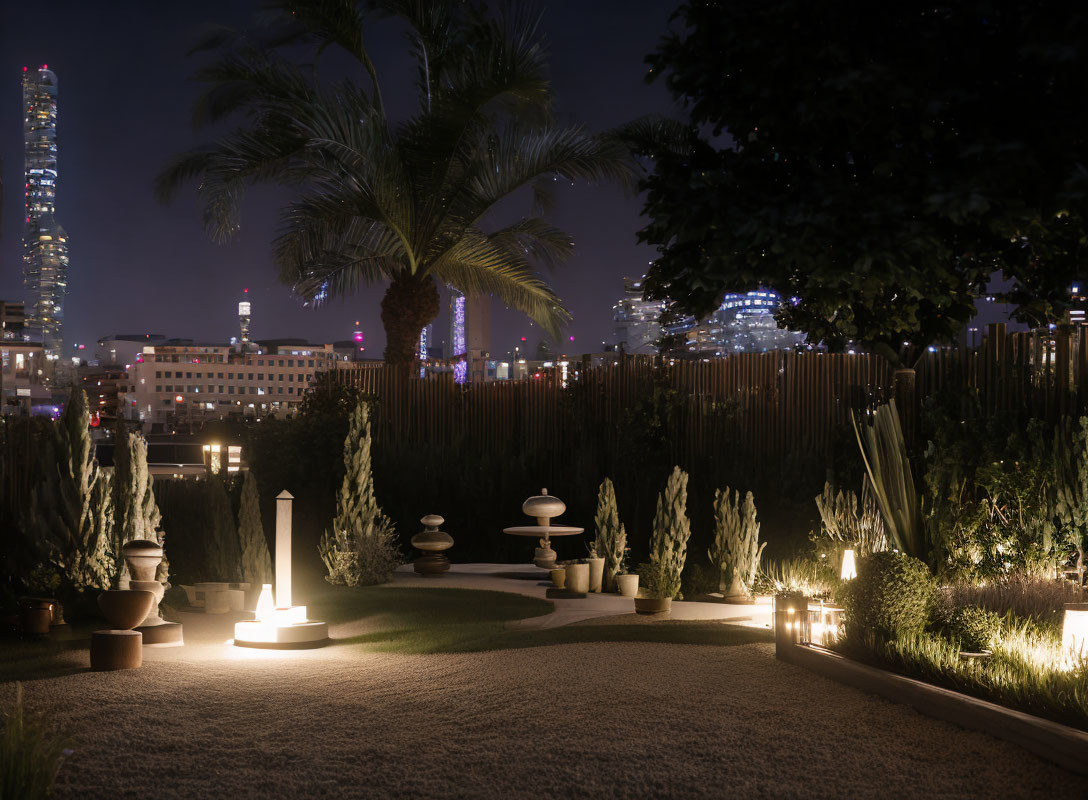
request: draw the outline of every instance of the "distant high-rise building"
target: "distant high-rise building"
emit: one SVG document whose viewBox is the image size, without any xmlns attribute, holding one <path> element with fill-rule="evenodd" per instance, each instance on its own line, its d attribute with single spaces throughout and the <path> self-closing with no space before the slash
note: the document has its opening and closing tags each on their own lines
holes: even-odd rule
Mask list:
<svg viewBox="0 0 1088 800">
<path fill-rule="evenodd" d="M 660 300 L 644 300 L 642 279 L 624 278 L 624 297 L 617 302 L 614 307 L 615 334 L 617 342 L 627 353 L 647 353 L 656 352 L 656 343 L 664 333 L 660 320 L 661 315 L 665 308 L 665 302 Z"/>
<path fill-rule="evenodd" d="M 250 339 L 251 304 L 248 299 L 248 287 L 242 291 L 245 299 L 239 302 L 238 307 L 238 312 L 240 331 L 239 351 L 244 353 L 249 351 Z"/>
<path fill-rule="evenodd" d="M 63 356 L 63 322 L 69 260 L 67 235 L 54 218 L 57 177 L 57 76 L 44 65 L 38 69 L 23 68 L 22 89 L 24 124 L 25 208 L 24 229 L 24 285 L 28 307 L 27 322 L 31 337 L 40 340 L 47 358 L 55 361 Z"/>
</svg>

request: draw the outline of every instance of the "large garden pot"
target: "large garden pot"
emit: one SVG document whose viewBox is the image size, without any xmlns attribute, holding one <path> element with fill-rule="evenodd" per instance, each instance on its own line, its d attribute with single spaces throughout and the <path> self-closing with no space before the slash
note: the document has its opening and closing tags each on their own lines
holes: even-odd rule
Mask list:
<svg viewBox="0 0 1088 800">
<path fill-rule="evenodd" d="M 603 578 L 605 561 L 604 557 L 595 557 L 591 558 L 587 558 L 587 564 L 589 568 L 589 591 L 598 593 L 602 591 Z"/>
<path fill-rule="evenodd" d="M 550 578 L 555 588 L 562 589 L 565 587 L 566 577 L 566 569 L 562 567 L 559 567 L 553 568 L 549 571 Z"/>
<path fill-rule="evenodd" d="M 53 618 L 55 601 L 45 598 L 22 597 L 19 601 L 19 612 L 20 626 L 24 634 L 39 635 L 45 635 L 49 633 Z"/>
<path fill-rule="evenodd" d="M 566 575 L 567 591 L 575 593 L 584 594 L 589 591 L 590 579 L 590 566 L 587 564 L 571 564 L 566 567 Z"/>
<path fill-rule="evenodd" d="M 639 576 L 636 572 L 636 574 L 624 574 L 616 576 L 617 589 L 621 596 L 635 598 L 638 592 Z"/>
<path fill-rule="evenodd" d="M 634 601 L 636 613 L 644 615 L 666 614 L 671 612 L 671 598 L 662 598 L 640 597 L 635 596 Z"/>
<path fill-rule="evenodd" d="M 98 600 L 99 607 L 109 623 L 117 630 L 129 630 L 136 627 L 146 618 L 156 599 L 151 591 L 131 590 L 110 590 L 99 595 Z"/>
</svg>

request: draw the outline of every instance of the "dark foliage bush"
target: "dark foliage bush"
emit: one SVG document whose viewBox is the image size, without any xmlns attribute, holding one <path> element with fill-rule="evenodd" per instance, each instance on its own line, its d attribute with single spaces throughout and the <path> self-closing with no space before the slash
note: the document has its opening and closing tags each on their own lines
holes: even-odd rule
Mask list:
<svg viewBox="0 0 1088 800">
<path fill-rule="evenodd" d="M 884 638 L 892 639 L 901 635 L 918 633 L 925 629 L 936 595 L 935 580 L 923 562 L 907 555 L 888 551 L 865 556 L 859 560 L 856 578 L 841 591 L 845 609 L 848 636 L 861 635 L 870 632 Z"/>
</svg>

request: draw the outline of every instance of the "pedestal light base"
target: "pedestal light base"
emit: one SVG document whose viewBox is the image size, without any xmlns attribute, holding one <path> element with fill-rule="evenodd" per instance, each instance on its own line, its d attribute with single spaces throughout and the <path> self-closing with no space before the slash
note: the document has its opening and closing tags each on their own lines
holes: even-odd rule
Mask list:
<svg viewBox="0 0 1088 800">
<path fill-rule="evenodd" d="M 109 671 L 139 668 L 142 664 L 142 648 L 143 638 L 141 632 L 130 630 L 100 630 L 92 633 L 90 652 L 91 669 L 95 671 Z"/>
<path fill-rule="evenodd" d="M 287 609 L 278 609 L 266 618 L 253 621 L 240 621 L 235 624 L 234 646 L 267 649 L 308 649 L 322 647 L 329 643 L 328 628 L 326 622 L 307 620 L 305 606 L 297 606 Z"/>
</svg>

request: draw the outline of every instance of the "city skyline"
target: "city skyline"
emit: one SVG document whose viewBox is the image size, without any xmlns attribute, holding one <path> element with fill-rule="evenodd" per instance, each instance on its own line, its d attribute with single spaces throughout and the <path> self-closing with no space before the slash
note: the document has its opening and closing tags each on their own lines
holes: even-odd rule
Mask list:
<svg viewBox="0 0 1088 800">
<path fill-rule="evenodd" d="M 186 192 L 169 208 L 152 199 L 152 180 L 170 155 L 199 141 L 188 125 L 188 108 L 197 88 L 186 79 L 197 62 L 183 57 L 206 22 L 243 26 L 257 3 L 191 3 L 180 23 L 144 18 L 136 4 L 123 3 L 106 16 L 78 4 L 61 2 L 46 7 L 5 8 L 0 41 L 7 87 L 24 66 L 48 63 L 64 80 L 61 171 L 65 177 L 61 207 L 66 228 L 78 245 L 78 268 L 70 278 L 66 325 L 67 355 L 75 355 L 75 347 L 115 333 L 163 332 L 173 336 L 218 340 L 237 328 L 236 298 L 245 286 L 254 305 L 253 338 L 300 336 L 317 342 L 349 339 L 360 320 L 369 354 L 379 358 L 385 342 L 377 310 L 382 287 L 365 288 L 354 302 L 332 304 L 317 311 L 304 308 L 277 279 L 270 255 L 277 192 L 255 189 L 247 200 L 240 239 L 228 245 L 216 245 L 203 233 L 196 193 Z M 589 11 L 572 3 L 551 4 L 541 20 L 556 56 L 553 78 L 561 104 L 557 113 L 584 120 L 593 129 L 603 129 L 648 112 L 671 112 L 664 87 L 644 85 L 642 59 L 665 30 L 669 8 L 647 3 L 606 3 Z M 653 252 L 635 241 L 641 200 L 608 186 L 561 189 L 552 219 L 575 236 L 575 258 L 548 276 L 574 312 L 572 351 L 593 351 L 612 338 L 611 306 L 624 276 L 644 270 Z M 4 200 L 0 244 L 0 298 L 26 301 L 22 287 L 18 190 L 18 101 L 9 90 L 0 104 L 0 150 L 4 164 Z M 492 347 L 498 354 L 519 343 L 522 335 L 534 346 L 541 331 L 494 303 Z M 394 62 L 400 50 L 392 36 L 389 43 L 374 41 L 376 55 Z M 447 301 L 432 334 L 440 345 L 449 326 Z M 26 36 L 25 31 L 49 31 L 49 37 Z M 613 12 L 622 6 L 621 23 Z"/>
</svg>

